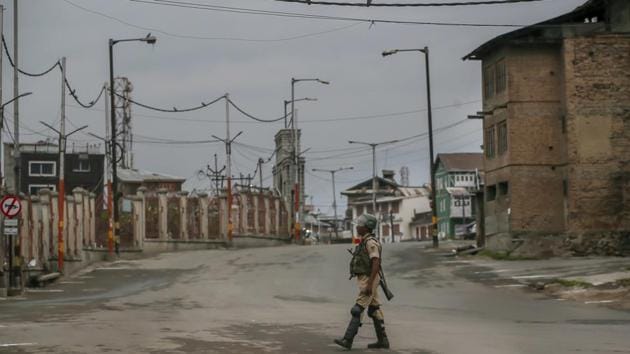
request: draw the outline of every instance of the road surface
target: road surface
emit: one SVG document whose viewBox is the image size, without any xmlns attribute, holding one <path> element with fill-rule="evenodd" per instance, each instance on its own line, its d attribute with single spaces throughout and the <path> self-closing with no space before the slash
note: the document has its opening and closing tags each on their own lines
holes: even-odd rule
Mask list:
<svg viewBox="0 0 630 354">
<path fill-rule="evenodd" d="M 292 246 L 275 248 L 196 251 L 164 254 L 153 258 L 104 264 L 72 278 L 67 278 L 42 290 L 29 292 L 22 297 L 0 301 L 0 353 L 251 353 L 338 353 L 344 351 L 332 343 L 333 338 L 341 336 L 348 322 L 355 295 L 354 281 L 348 281 L 348 245 Z M 424 243 L 385 244 L 384 263 L 390 285 L 397 297 L 384 305 L 386 324 L 392 347 L 391 353 L 474 353 L 495 354 L 518 353 L 630 353 L 630 314 L 593 305 L 550 299 L 503 280 L 494 282 L 491 274 L 469 264 L 431 252 Z M 365 345 L 374 340 L 373 328 L 368 318 L 355 340 L 354 352 L 369 352 Z"/>
</svg>

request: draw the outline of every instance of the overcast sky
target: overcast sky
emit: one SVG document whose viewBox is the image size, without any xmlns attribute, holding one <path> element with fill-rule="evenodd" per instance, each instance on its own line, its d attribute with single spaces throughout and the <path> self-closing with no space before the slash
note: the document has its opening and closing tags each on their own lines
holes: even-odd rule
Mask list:
<svg viewBox="0 0 630 354">
<path fill-rule="evenodd" d="M 283 100 L 290 98 L 290 78 L 318 78 L 331 81 L 330 87 L 307 82 L 296 85 L 296 97 L 316 97 L 318 102 L 298 102 L 300 126 L 303 130 L 303 148 L 312 148 L 307 154 L 306 190 L 320 211 L 331 214 L 332 190 L 330 175 L 310 172 L 314 168 L 354 167 L 354 171 L 340 173 L 337 178 L 337 192 L 372 176 L 372 159 L 369 148 L 357 152 L 357 146 L 347 144 L 348 139 L 377 142 L 423 134 L 427 129 L 425 80 L 423 57 L 418 53 L 402 53 L 384 59 L 380 54 L 384 49 L 430 47 L 434 129 L 452 125 L 481 109 L 480 63 L 461 61 L 462 57 L 486 41 L 511 29 L 499 27 L 467 27 L 389 24 L 292 18 L 180 8 L 122 0 L 19 0 L 19 62 L 22 69 L 32 72 L 42 71 L 63 56 L 67 57 L 69 81 L 84 101 L 92 100 L 108 77 L 108 40 L 145 36 L 149 27 L 158 40 L 155 46 L 134 42 L 117 44 L 114 53 L 116 75 L 129 77 L 135 87 L 131 97 L 140 102 L 165 108 L 194 106 L 228 93 L 235 102 L 254 115 L 267 119 L 279 117 L 283 112 Z M 207 165 L 217 152 L 221 166 L 225 161 L 224 147 L 219 144 L 180 145 L 147 143 L 161 139 L 184 140 L 203 140 L 225 135 L 225 105 L 221 103 L 197 112 L 164 114 L 133 106 L 133 127 L 136 140 L 145 142 L 134 145 L 136 168 L 187 177 L 186 190 L 209 188 L 209 181 L 198 177 L 196 172 Z M 585 0 L 544 0 L 540 2 L 504 5 L 426 8 L 350 8 L 310 6 L 265 0 L 190 0 L 203 4 L 350 17 L 442 22 L 509 24 L 532 24 L 570 11 Z M 20 77 L 20 92 L 33 91 L 34 95 L 24 98 L 20 103 L 21 142 L 34 142 L 52 135 L 38 121 L 58 125 L 60 114 L 60 74 L 56 71 L 42 78 Z M 232 110 L 232 132 L 244 131 L 237 141 L 246 144 L 233 146 L 234 175 L 254 173 L 257 158 L 268 158 L 274 148 L 274 136 L 284 123 L 257 123 Z M 409 166 L 411 185 L 422 185 L 428 181 L 428 140 L 420 138 L 409 142 L 377 149 L 377 169 L 393 169 L 399 174 L 401 166 Z M 466 121 L 435 135 L 436 152 L 481 152 L 482 134 L 481 121 Z M 89 124 L 88 131 L 104 135 L 105 118 L 103 100 L 90 110 L 81 109 L 69 98 L 67 111 L 68 127 Z M 11 51 L 13 47 L 13 1 L 3 0 L 5 8 L 4 32 Z M 6 58 L 3 63 L 4 101 L 13 97 L 12 72 Z M 265 186 L 271 185 L 272 162 L 264 165 Z M 78 133 L 74 138 L 84 144 L 93 138 Z M 7 117 L 12 120 L 13 106 L 7 106 Z M 338 205 L 345 206 L 346 200 L 338 197 Z M 400 2 L 421 2 L 425 0 L 396 0 Z"/>
</svg>

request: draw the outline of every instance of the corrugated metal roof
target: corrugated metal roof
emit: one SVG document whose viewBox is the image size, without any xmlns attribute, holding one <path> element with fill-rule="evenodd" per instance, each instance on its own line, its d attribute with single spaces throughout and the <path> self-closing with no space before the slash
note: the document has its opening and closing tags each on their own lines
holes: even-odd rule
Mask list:
<svg viewBox="0 0 630 354">
<path fill-rule="evenodd" d="M 484 169 L 483 158 L 483 153 L 446 153 L 444 154 L 438 154 L 437 158 L 436 163 L 442 162 L 442 163 L 447 171 L 469 171 L 482 170 Z"/>
<path fill-rule="evenodd" d="M 157 173 L 149 171 L 136 169 L 118 169 L 117 172 L 118 179 L 123 182 L 133 183 L 150 182 L 184 182 L 186 178 L 174 176 L 161 173 Z"/>
</svg>

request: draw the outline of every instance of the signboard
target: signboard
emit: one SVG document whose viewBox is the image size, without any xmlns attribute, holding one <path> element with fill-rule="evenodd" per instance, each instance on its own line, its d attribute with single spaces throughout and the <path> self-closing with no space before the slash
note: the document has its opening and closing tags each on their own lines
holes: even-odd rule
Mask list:
<svg viewBox="0 0 630 354">
<path fill-rule="evenodd" d="M 16 196 L 5 196 L 0 203 L 0 211 L 8 218 L 12 218 L 18 215 L 21 211 L 21 204 L 19 198 Z"/>
<path fill-rule="evenodd" d="M 4 222 L 4 226 L 7 227 L 17 227 L 18 225 L 18 220 L 16 219 L 5 219 Z"/>
<path fill-rule="evenodd" d="M 16 227 L 5 227 L 4 230 L 4 235 L 7 236 L 13 236 L 18 235 L 18 228 Z"/>
</svg>

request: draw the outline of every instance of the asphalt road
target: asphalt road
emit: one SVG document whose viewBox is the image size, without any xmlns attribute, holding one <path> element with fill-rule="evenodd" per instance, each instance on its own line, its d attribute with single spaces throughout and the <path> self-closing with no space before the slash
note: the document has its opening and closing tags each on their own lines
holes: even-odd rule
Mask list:
<svg viewBox="0 0 630 354">
<path fill-rule="evenodd" d="M 324 353 L 343 352 L 331 342 L 344 332 L 355 295 L 355 281 L 348 281 L 346 245 L 182 252 L 161 255 L 150 259 L 110 263 L 47 287 L 41 292 L 29 292 L 24 297 L 0 301 L 0 353 Z M 390 285 L 397 297 L 383 306 L 393 353 L 478 353 L 491 354 L 526 353 L 630 353 L 630 313 L 611 310 L 600 306 L 550 299 L 508 283 L 488 283 L 479 268 L 424 250 L 425 243 L 385 245 L 384 262 Z M 363 348 L 375 338 L 369 318 L 355 341 L 355 352 L 375 352 Z"/>
</svg>

